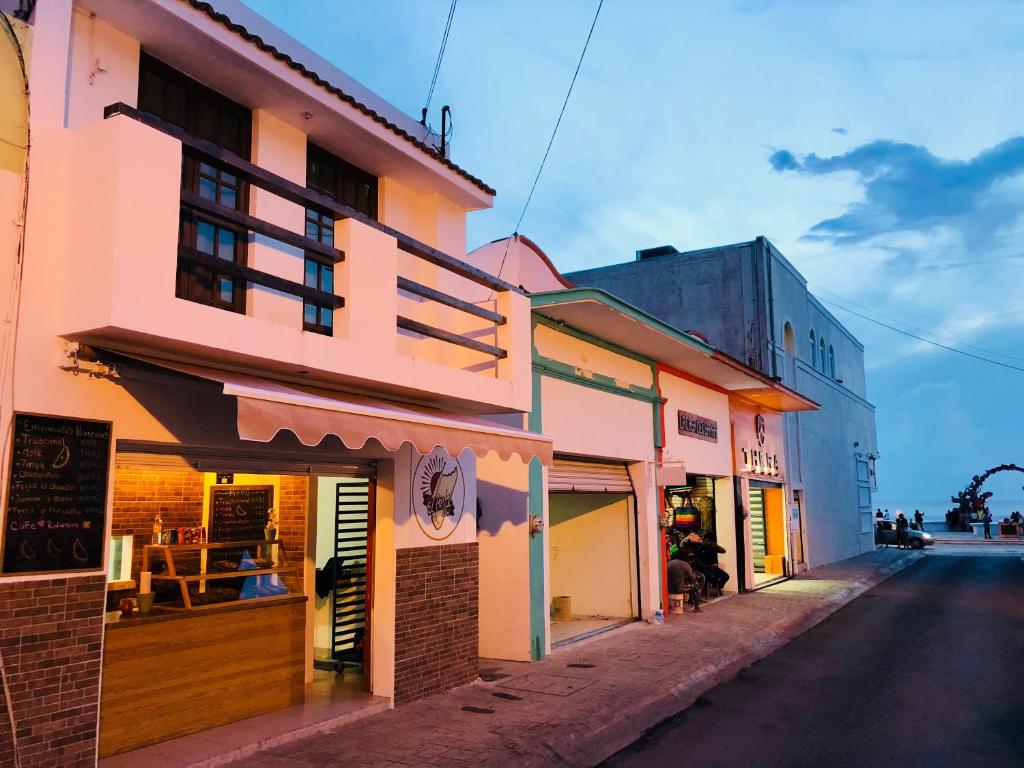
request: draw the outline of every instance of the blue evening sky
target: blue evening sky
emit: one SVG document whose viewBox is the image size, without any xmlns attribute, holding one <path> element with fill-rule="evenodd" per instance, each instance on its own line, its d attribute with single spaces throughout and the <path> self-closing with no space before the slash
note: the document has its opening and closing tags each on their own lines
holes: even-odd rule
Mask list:
<svg viewBox="0 0 1024 768">
<path fill-rule="evenodd" d="M 1018 1 L 906 2 L 783 0 L 660 2 L 606 0 L 563 123 L 521 231 L 539 243 L 563 271 L 628 260 L 637 248 L 669 243 L 687 250 L 768 236 L 803 273 L 820 299 L 843 302 L 868 315 L 927 331 L 938 340 L 1024 369 L 1024 4 Z M 462 0 L 458 4 L 430 115 L 437 128 L 441 104 L 451 104 L 454 123 L 452 159 L 499 190 L 494 209 L 470 216 L 469 247 L 510 234 L 524 203 L 596 8 L 596 0 Z M 938 509 L 977 472 L 1004 461 L 1024 464 L 1024 374 L 946 352 L 831 308 L 866 345 L 869 398 L 878 407 L 880 505 Z M 447 0 L 357 2 L 245 0 L 253 8 L 406 112 L 417 117 L 424 102 L 449 6 Z M 987 486 L 1005 503 L 1024 509 L 1023 475 L 1003 472 Z"/>
</svg>

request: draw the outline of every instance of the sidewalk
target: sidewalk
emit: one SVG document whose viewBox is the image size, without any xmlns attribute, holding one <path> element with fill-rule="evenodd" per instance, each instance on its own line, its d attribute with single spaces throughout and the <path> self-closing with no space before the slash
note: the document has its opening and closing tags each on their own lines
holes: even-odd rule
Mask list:
<svg viewBox="0 0 1024 768">
<path fill-rule="evenodd" d="M 725 598 L 705 607 L 701 613 L 670 617 L 664 626 L 638 623 L 569 647 L 535 664 L 481 661 L 482 681 L 363 720 L 336 731 L 307 738 L 233 762 L 231 768 L 308 768 L 334 766 L 522 766 L 593 766 L 640 737 L 649 727 L 691 705 L 698 696 L 817 624 L 860 594 L 923 556 L 919 553 L 881 550 L 822 568 L 757 592 Z"/>
</svg>

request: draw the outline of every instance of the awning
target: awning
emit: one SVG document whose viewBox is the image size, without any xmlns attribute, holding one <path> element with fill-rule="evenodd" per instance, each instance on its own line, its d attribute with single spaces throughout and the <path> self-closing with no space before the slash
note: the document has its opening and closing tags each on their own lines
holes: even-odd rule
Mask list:
<svg viewBox="0 0 1024 768">
<path fill-rule="evenodd" d="M 386 450 L 395 451 L 408 442 L 421 454 L 428 454 L 437 446 L 454 456 L 469 448 L 481 459 L 494 450 L 503 461 L 516 453 L 525 463 L 535 456 L 545 464 L 551 464 L 553 439 L 543 435 L 512 428 L 477 417 L 454 414 L 427 407 L 380 400 L 366 396 L 298 386 L 253 376 L 175 362 L 132 356 L 143 363 L 221 384 L 225 395 L 237 398 L 237 434 L 244 440 L 268 443 L 281 431 L 291 431 L 304 445 L 317 446 L 328 435 L 335 435 L 350 449 L 359 450 L 370 440 L 377 440 Z"/>
</svg>

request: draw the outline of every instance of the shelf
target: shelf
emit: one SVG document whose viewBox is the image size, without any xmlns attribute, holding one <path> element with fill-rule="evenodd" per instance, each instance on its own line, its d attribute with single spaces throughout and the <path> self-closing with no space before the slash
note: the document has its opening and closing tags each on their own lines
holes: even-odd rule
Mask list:
<svg viewBox="0 0 1024 768">
<path fill-rule="evenodd" d="M 194 605 L 186 609 L 180 605 L 162 604 L 154 607 L 154 612 L 158 606 L 161 611 L 177 613 L 201 611 L 207 611 L 215 609 L 228 609 L 241 608 L 255 604 L 263 604 L 275 602 L 298 601 L 305 601 L 304 596 L 291 594 L 268 596 L 243 599 L 232 602 L 216 602 L 203 605 Z"/>
<path fill-rule="evenodd" d="M 177 551 L 229 549 L 236 549 L 248 547 L 253 547 L 265 545 L 280 545 L 282 540 L 278 539 L 269 540 L 261 539 L 259 540 L 249 540 L 234 542 L 219 542 L 184 544 L 150 544 L 144 545 L 144 549 L 156 549 Z"/>
<path fill-rule="evenodd" d="M 277 574 L 285 573 L 290 574 L 294 573 L 296 569 L 292 567 L 275 567 L 275 568 L 228 571 L 216 571 L 203 574 L 196 574 L 169 576 L 161 574 L 152 576 L 152 580 L 194 582 L 208 580 Z"/>
</svg>

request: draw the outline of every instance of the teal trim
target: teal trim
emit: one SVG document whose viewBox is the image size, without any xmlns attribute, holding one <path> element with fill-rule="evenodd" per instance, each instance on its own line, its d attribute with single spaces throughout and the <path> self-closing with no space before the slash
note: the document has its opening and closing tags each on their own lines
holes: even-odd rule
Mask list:
<svg viewBox="0 0 1024 768">
<path fill-rule="evenodd" d="M 646 388 L 629 385 L 623 386 L 611 377 L 595 373 L 588 376 L 581 375 L 574 366 L 537 355 L 533 363 L 534 370 L 550 377 L 565 380 L 579 385 L 646 402 L 657 402 L 659 398 L 656 388 Z"/>
<path fill-rule="evenodd" d="M 543 325 L 577 339 L 636 361 L 645 363 L 653 367 L 657 364 L 650 358 L 564 323 L 552 319 L 534 312 L 532 316 L 534 320 L 533 327 Z"/>
<path fill-rule="evenodd" d="M 547 613 L 545 599 L 546 560 L 543 533 L 529 535 L 530 612 L 530 628 L 531 658 L 535 661 L 544 657 L 546 645 L 546 623 Z M 543 467 L 539 459 L 533 457 L 529 466 L 529 515 L 543 518 L 544 502 Z"/>
<path fill-rule="evenodd" d="M 715 348 L 667 324 L 662 321 L 602 290 L 591 288 L 578 288 L 556 291 L 535 293 L 530 295 L 531 305 L 535 312 L 546 307 L 585 301 L 593 301 L 605 304 L 639 322 L 668 336 L 681 343 L 692 347 L 710 356 Z"/>
</svg>

